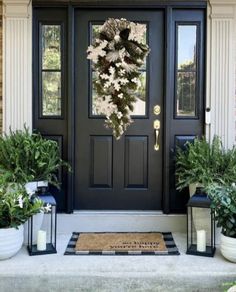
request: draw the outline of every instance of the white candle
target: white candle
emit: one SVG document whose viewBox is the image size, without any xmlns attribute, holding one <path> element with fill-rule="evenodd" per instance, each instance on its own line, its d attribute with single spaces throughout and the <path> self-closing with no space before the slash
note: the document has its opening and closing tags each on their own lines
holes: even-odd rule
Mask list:
<svg viewBox="0 0 236 292">
<path fill-rule="evenodd" d="M 205 252 L 206 250 L 206 231 L 204 230 L 197 230 L 197 251 L 201 252 Z"/>
<path fill-rule="evenodd" d="M 46 231 L 40 230 L 39 230 L 37 234 L 37 250 L 42 251 L 46 250 Z"/>
</svg>

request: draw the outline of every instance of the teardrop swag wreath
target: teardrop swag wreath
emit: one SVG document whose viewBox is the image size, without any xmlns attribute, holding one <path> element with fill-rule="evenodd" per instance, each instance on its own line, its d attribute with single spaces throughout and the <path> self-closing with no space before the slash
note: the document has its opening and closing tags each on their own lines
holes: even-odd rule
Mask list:
<svg viewBox="0 0 236 292">
<path fill-rule="evenodd" d="M 112 129 L 114 137 L 118 140 L 122 135 L 129 125 L 133 122 L 130 116 L 134 108 L 134 104 L 136 101 L 135 93 L 141 85 L 139 78 L 141 74 L 139 68 L 144 64 L 145 58 L 150 51 L 148 46 L 144 42 L 145 26 L 142 24 L 131 22 L 123 18 L 119 19 L 109 18 L 102 26 L 99 31 L 99 36 L 94 41 L 93 45 L 89 46 L 87 51 L 88 55 L 87 58 L 92 60 L 96 76 L 93 85 L 97 95 L 95 106 L 97 114 L 104 114 L 106 117 L 105 126 Z"/>
</svg>

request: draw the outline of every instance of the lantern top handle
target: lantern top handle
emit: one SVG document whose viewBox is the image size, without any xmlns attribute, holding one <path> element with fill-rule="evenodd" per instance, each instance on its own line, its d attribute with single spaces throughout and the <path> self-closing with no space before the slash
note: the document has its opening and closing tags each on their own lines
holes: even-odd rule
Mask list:
<svg viewBox="0 0 236 292">
<path fill-rule="evenodd" d="M 211 200 L 210 199 L 207 195 L 203 190 L 202 188 L 197 188 L 195 193 L 189 200 L 187 204 L 187 207 L 191 207 L 206 208 L 210 208 L 211 204 Z"/>
</svg>

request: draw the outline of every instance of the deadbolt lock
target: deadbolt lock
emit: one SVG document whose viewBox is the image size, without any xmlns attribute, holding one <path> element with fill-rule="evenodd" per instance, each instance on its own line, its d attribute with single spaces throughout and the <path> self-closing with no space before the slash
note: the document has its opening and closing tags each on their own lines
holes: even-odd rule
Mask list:
<svg viewBox="0 0 236 292">
<path fill-rule="evenodd" d="M 158 120 L 154 120 L 153 127 L 155 130 L 161 129 L 160 128 L 160 121 Z"/>
<path fill-rule="evenodd" d="M 159 115 L 161 111 L 161 107 L 159 105 L 155 105 L 153 109 L 154 115 Z"/>
</svg>

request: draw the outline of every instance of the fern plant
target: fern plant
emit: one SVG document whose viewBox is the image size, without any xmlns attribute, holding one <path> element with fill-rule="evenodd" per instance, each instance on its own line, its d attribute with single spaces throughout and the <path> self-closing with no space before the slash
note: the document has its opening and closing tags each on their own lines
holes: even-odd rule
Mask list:
<svg viewBox="0 0 236 292">
<path fill-rule="evenodd" d="M 177 149 L 176 162 L 176 183 L 177 189 L 181 190 L 191 184 L 198 182 L 204 186 L 214 183 L 224 184 L 228 183 L 229 184 L 236 182 L 236 149 L 234 148 L 230 150 L 225 150 L 219 137 L 215 136 L 211 144 L 204 139 L 195 139 L 193 143 L 187 142 L 184 150 L 179 148 Z"/>
<path fill-rule="evenodd" d="M 64 167 L 70 168 L 68 164 L 61 159 L 60 156 L 58 144 L 54 141 L 43 138 L 40 134 L 36 133 L 31 134 L 25 126 L 25 130 L 10 131 L 9 135 L 5 134 L 0 137 L 0 173 L 2 181 L 15 182 L 23 184 L 32 181 L 36 181 L 45 180 L 58 187 L 59 183 L 56 175 L 59 168 Z"/>
</svg>

